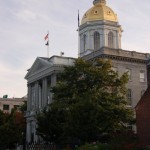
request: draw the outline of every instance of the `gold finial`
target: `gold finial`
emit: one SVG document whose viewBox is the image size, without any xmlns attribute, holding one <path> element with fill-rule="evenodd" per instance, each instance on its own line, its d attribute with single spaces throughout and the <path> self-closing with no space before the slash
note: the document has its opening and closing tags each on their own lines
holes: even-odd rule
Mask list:
<svg viewBox="0 0 150 150">
<path fill-rule="evenodd" d="M 101 4 L 106 4 L 106 0 L 94 0 L 93 3 L 95 5 L 100 3 Z"/>
</svg>

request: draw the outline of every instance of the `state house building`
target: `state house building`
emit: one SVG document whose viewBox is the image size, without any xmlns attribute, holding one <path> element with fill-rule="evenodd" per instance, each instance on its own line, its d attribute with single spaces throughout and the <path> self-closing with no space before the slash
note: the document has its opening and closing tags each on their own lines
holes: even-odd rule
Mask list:
<svg viewBox="0 0 150 150">
<path fill-rule="evenodd" d="M 147 82 L 146 61 L 150 55 L 146 53 L 141 53 L 134 51 L 123 50 L 121 46 L 122 28 L 118 21 L 117 15 L 115 13 L 111 8 L 106 5 L 106 0 L 94 0 L 93 5 L 90 9 L 85 12 L 78 30 L 79 34 L 79 57 L 80 57 L 86 60 L 91 60 L 95 58 L 99 58 L 110 59 L 112 62 L 112 69 L 118 72 L 121 76 L 124 72 L 128 72 L 129 77 L 129 81 L 127 85 L 127 96 L 128 106 L 134 108 L 147 88 Z M 37 112 L 38 112 L 48 104 L 52 102 L 52 94 L 50 91 L 51 87 L 55 85 L 57 81 L 57 73 L 63 70 L 64 66 L 73 65 L 76 58 L 65 57 L 59 56 L 53 56 L 49 58 L 38 57 L 33 64 L 24 78 L 27 80 L 28 90 L 28 100 L 26 117 L 27 121 L 27 142 L 34 142 L 39 140 L 39 138 L 36 134 L 36 121 L 35 116 Z"/>
</svg>

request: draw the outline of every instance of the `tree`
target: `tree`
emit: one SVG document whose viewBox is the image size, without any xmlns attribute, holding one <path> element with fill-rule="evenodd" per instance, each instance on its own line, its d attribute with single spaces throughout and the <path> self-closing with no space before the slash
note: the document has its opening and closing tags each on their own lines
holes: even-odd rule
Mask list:
<svg viewBox="0 0 150 150">
<path fill-rule="evenodd" d="M 66 117 L 65 111 L 60 108 L 62 107 L 58 107 L 60 106 L 54 104 L 53 102 L 52 104 L 50 104 L 48 108 L 46 108 L 41 112 L 43 113 L 38 114 L 37 119 L 38 120 L 37 123 L 38 127 L 37 130 L 37 134 L 41 136 L 44 140 L 45 141 L 48 143 L 58 143 L 62 140 L 63 126 L 64 122 L 65 124 L 65 115 Z"/>
<path fill-rule="evenodd" d="M 10 114 L 6 113 L 0 112 L 0 121 L 1 119 L 0 124 L 0 147 L 3 147 L 4 149 L 9 148 L 15 148 L 16 144 L 22 144 L 22 136 L 23 136 L 22 134 L 25 128 L 25 121 L 24 116 L 22 112 L 16 110 L 12 110 Z"/>
<path fill-rule="evenodd" d="M 27 109 L 27 101 L 23 101 L 25 102 L 21 105 L 20 104 L 19 110 L 23 113 L 25 113 Z"/>
<path fill-rule="evenodd" d="M 111 65 L 110 61 L 106 61 L 101 59 L 96 59 L 98 60 L 88 62 L 81 59 L 77 59 L 74 66 L 65 67 L 64 71 L 58 76 L 58 81 L 55 87 L 52 88 L 52 92 L 54 93 L 53 102 L 47 110 L 47 116 L 42 112 L 41 119 L 37 120 L 39 125 L 38 130 L 38 134 L 44 134 L 39 129 L 46 127 L 41 125 L 44 120 L 50 119 L 49 123 L 53 124 L 53 117 L 58 118 L 57 123 L 55 121 L 54 123 L 58 129 L 60 127 L 55 124 L 61 124 L 61 137 L 65 137 L 62 139 L 68 139 L 71 141 L 77 141 L 86 142 L 96 140 L 103 134 L 110 134 L 118 130 L 126 129 L 126 124 L 133 120 L 133 115 L 132 110 L 127 108 L 126 105 L 125 95 L 126 91 L 126 84 L 128 81 L 128 76 L 125 72 L 120 78 L 117 72 L 115 72 L 111 69 Z M 59 118 L 58 113 L 52 114 L 51 110 L 54 106 L 59 111 L 64 115 Z M 48 130 L 54 131 L 54 128 L 51 126 L 47 126 Z M 44 135 L 46 137 L 48 136 L 53 137 L 47 131 L 47 135 L 45 132 Z"/>
<path fill-rule="evenodd" d="M 22 140 L 23 150 L 25 149 L 26 141 L 26 121 L 25 116 L 24 116 L 27 110 L 27 101 L 23 101 L 25 102 L 21 105 L 20 104 L 19 111 L 20 111 L 22 115 L 22 120 L 23 118 L 22 122 L 23 120 L 22 125 L 23 125 L 22 128 Z"/>
</svg>

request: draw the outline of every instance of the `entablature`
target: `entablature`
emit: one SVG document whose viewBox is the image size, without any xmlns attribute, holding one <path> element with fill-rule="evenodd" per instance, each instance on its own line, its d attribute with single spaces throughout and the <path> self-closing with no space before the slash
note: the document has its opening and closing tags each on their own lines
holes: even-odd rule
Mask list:
<svg viewBox="0 0 150 150">
<path fill-rule="evenodd" d="M 91 53 L 82 57 L 83 59 L 88 60 L 92 60 L 94 58 L 108 58 L 116 60 L 125 61 L 138 63 L 142 63 L 146 64 L 148 58 L 150 58 L 150 54 L 148 53 L 141 53 L 134 51 L 130 51 L 119 49 L 114 49 L 106 47 L 102 47 L 100 50 L 94 51 Z"/>
</svg>

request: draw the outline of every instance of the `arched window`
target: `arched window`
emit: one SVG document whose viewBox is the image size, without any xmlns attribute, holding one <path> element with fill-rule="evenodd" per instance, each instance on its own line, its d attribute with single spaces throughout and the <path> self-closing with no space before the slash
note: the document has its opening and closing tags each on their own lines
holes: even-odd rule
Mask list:
<svg viewBox="0 0 150 150">
<path fill-rule="evenodd" d="M 113 34 L 114 33 L 110 32 L 108 34 L 108 47 L 113 48 L 114 46 L 114 45 L 113 42 L 114 44 L 113 38 Z"/>
<path fill-rule="evenodd" d="M 87 37 L 85 33 L 83 36 L 83 49 L 85 52 L 86 49 Z"/>
<path fill-rule="evenodd" d="M 96 50 L 100 49 L 100 36 L 99 32 L 95 31 L 97 32 L 94 32 L 94 50 Z"/>
</svg>

